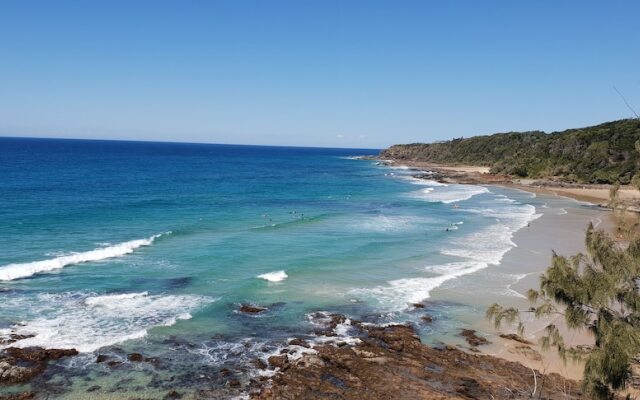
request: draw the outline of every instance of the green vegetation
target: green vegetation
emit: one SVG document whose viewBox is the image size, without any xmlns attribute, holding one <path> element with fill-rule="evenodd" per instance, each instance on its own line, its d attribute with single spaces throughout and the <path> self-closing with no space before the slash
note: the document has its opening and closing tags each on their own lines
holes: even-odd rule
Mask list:
<svg viewBox="0 0 640 400">
<path fill-rule="evenodd" d="M 521 313 L 532 313 L 537 317 L 548 317 L 561 316 L 570 330 L 588 330 L 594 337 L 593 349 L 568 347 L 553 320 L 546 328 L 546 334 L 542 339 L 542 347 L 554 347 L 562 357 L 584 358 L 585 362 L 583 390 L 594 399 L 611 399 L 615 392 L 625 388 L 631 376 L 631 363 L 640 351 L 640 239 L 632 240 L 626 249 L 616 244 L 608 234 L 589 226 L 586 236 L 587 254 L 581 254 L 568 258 L 553 253 L 552 264 L 541 277 L 540 291 L 530 290 L 527 295 L 533 306 L 527 310 L 508 309 L 494 303 L 487 311 L 487 316 L 499 327 L 502 321 L 513 323 L 520 320 Z M 522 335 L 523 326 L 520 322 L 519 329 Z"/>
<path fill-rule="evenodd" d="M 420 161 L 445 164 L 459 164 L 489 166 L 492 173 L 512 175 L 531 178 L 543 178 L 556 177 L 568 182 L 587 183 L 603 183 L 640 184 L 640 155 L 635 149 L 640 139 L 640 121 L 636 119 L 628 119 L 601 124 L 596 126 L 547 134 L 539 131 L 502 133 L 428 144 L 395 145 L 381 153 L 381 157 L 402 160 Z"/>
</svg>

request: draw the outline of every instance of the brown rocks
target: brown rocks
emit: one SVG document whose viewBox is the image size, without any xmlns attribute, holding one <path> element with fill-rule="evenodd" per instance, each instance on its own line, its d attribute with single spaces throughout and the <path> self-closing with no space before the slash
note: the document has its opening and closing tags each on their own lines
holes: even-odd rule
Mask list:
<svg viewBox="0 0 640 400">
<path fill-rule="evenodd" d="M 263 312 L 267 310 L 267 309 L 268 308 L 249 304 L 241 304 L 239 311 L 245 313 L 254 314 Z"/>
<path fill-rule="evenodd" d="M 298 338 L 294 338 L 289 341 L 288 344 L 291 345 L 301 346 L 302 347 L 309 348 L 310 346 L 307 342 L 303 340 Z"/>
<path fill-rule="evenodd" d="M 422 316 L 421 319 L 423 322 L 429 324 L 433 322 L 433 318 L 432 316 L 427 314 L 427 315 Z"/>
<path fill-rule="evenodd" d="M 274 355 L 275 356 L 270 356 L 268 359 L 268 364 L 274 367 L 278 368 L 282 368 L 288 361 L 288 356 L 286 355 L 282 355 L 278 356 Z"/>
<path fill-rule="evenodd" d="M 163 400 L 175 400 L 180 399 L 184 396 L 183 395 L 175 390 L 172 390 L 166 394 L 163 398 Z"/>
<path fill-rule="evenodd" d="M 29 338 L 34 337 L 34 335 L 27 335 L 15 334 L 11 333 L 6 337 L 0 337 L 0 345 L 6 345 L 14 343 L 17 341 Z"/>
<path fill-rule="evenodd" d="M 421 309 L 425 308 L 425 305 L 422 303 L 413 303 L 412 305 L 414 308 Z"/>
<path fill-rule="evenodd" d="M 402 325 L 379 327 L 363 325 L 352 320 L 353 328 L 362 340 L 359 344 L 340 347 L 328 344 L 314 347 L 318 354 L 307 354 L 294 362 L 286 362 L 283 356 L 272 356 L 268 364 L 286 365 L 271 381 L 263 382 L 262 387 L 251 392 L 251 399 L 316 399 L 333 398 L 346 400 L 401 399 L 488 399 L 525 398 L 530 395 L 532 376 L 531 370 L 523 365 L 484 355 L 472 354 L 453 347 L 443 351 L 423 345 L 411 327 Z M 556 374 L 544 375 L 544 398 L 554 400 L 579 399 L 581 395 L 577 382 L 568 381 Z"/>
<path fill-rule="evenodd" d="M 477 335 L 475 330 L 471 329 L 462 329 L 460 335 L 460 336 L 464 337 L 467 342 L 468 343 L 472 346 L 476 347 L 481 345 L 485 345 L 490 343 L 486 338 Z"/>
<path fill-rule="evenodd" d="M 0 356 L 0 385 L 7 385 L 27 382 L 45 370 L 48 361 L 79 354 L 75 349 L 45 349 L 37 347 L 31 347 L 29 348 L 7 348 Z"/>
<path fill-rule="evenodd" d="M 132 353 L 127 356 L 127 359 L 132 362 L 140 362 L 144 361 L 144 357 L 139 353 Z"/>
<path fill-rule="evenodd" d="M 77 355 L 78 351 L 74 349 L 45 349 L 38 347 L 29 347 L 27 348 L 9 348 L 5 350 L 6 354 L 17 359 L 36 362 L 54 360 L 64 357 Z"/>
<path fill-rule="evenodd" d="M 267 368 L 267 364 L 262 360 L 258 358 L 257 358 L 253 360 L 252 363 L 256 368 L 261 369 L 265 369 Z"/>
<path fill-rule="evenodd" d="M 95 363 L 101 363 L 105 362 L 108 358 L 108 356 L 102 354 L 98 354 L 100 355 L 97 355 Z"/>
</svg>

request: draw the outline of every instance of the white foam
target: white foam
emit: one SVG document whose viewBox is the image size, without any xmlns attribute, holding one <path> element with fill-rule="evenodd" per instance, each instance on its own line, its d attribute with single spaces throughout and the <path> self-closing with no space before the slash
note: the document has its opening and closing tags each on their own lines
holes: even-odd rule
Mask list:
<svg viewBox="0 0 640 400">
<path fill-rule="evenodd" d="M 266 280 L 270 282 L 279 282 L 284 280 L 289 277 L 288 276 L 284 270 L 279 270 L 281 271 L 275 271 L 259 275 L 256 277 Z"/>
<path fill-rule="evenodd" d="M 489 193 L 489 191 L 486 187 L 473 185 L 460 185 L 456 184 L 443 187 L 430 187 L 409 194 L 414 197 L 430 202 L 439 202 L 447 204 L 464 201 L 469 199 L 477 195 L 485 193 Z"/>
<path fill-rule="evenodd" d="M 342 322 L 338 323 L 332 330 L 332 334 L 328 336 L 323 335 L 314 337 L 311 344 L 312 349 L 315 345 L 324 344 L 330 344 L 335 345 L 341 342 L 347 343 L 349 345 L 354 345 L 360 343 L 360 339 L 352 335 L 354 328 L 351 319 L 347 318 Z M 319 311 L 306 315 L 308 321 L 313 325 L 317 327 L 327 328 L 332 319 L 331 314 L 325 311 Z"/>
<path fill-rule="evenodd" d="M 449 185 L 432 180 L 429 179 L 419 178 L 412 176 L 401 176 L 398 178 L 405 180 L 406 180 L 415 185 L 425 186 L 436 187 L 442 187 L 449 186 Z"/>
<path fill-rule="evenodd" d="M 375 216 L 362 218 L 357 224 L 353 225 L 354 228 L 370 231 L 379 232 L 392 232 L 403 231 L 412 227 L 415 222 L 415 218 L 404 216 L 397 216 L 377 215 Z"/>
<path fill-rule="evenodd" d="M 407 308 L 409 304 L 419 302 L 430 297 L 431 291 L 448 281 L 500 263 L 504 255 L 512 248 L 516 246 L 512 239 L 515 232 L 524 227 L 531 221 L 541 216 L 535 212 L 535 207 L 527 204 L 510 204 L 500 203 L 505 205 L 498 208 L 480 207 L 465 209 L 464 211 L 479 214 L 495 222 L 483 228 L 459 237 L 455 236 L 446 242 L 448 247 L 439 251 L 446 256 L 453 257 L 455 261 L 434 265 L 428 265 L 424 268 L 431 276 L 400 279 L 390 281 L 385 285 L 364 289 L 356 289 L 351 292 L 357 295 L 363 295 L 375 299 L 386 307 L 390 307 L 395 311 L 400 311 Z M 515 292 L 509 294 L 515 297 Z"/>
<path fill-rule="evenodd" d="M 148 238 L 129 241 L 111 246 L 73 254 L 65 255 L 46 260 L 24 263 L 18 263 L 10 264 L 0 267 L 0 280 L 7 281 L 28 277 L 40 273 L 63 268 L 66 266 L 87 262 L 96 261 L 122 256 L 133 252 L 140 247 L 151 245 L 155 240 L 164 234 L 158 234 Z"/>
<path fill-rule="evenodd" d="M 30 320 L 23 321 L 11 327 L 5 334 L 35 335 L 32 337 L 17 341 L 9 346 L 18 347 L 40 346 L 46 348 L 74 348 L 81 352 L 91 352 L 103 347 L 130 340 L 145 337 L 151 328 L 174 325 L 178 320 L 190 319 L 193 311 L 202 306 L 215 300 L 207 297 L 182 295 L 151 295 L 144 292 L 108 295 L 89 295 L 85 293 L 43 294 L 31 299 L 23 299 L 24 307 L 40 315 Z"/>
<path fill-rule="evenodd" d="M 399 279 L 388 282 L 388 285 L 380 286 L 369 289 L 357 289 L 353 291 L 355 294 L 373 297 L 381 303 L 395 311 L 399 311 L 407 308 L 409 304 L 420 302 L 430 297 L 431 291 L 446 282 L 464 275 L 472 273 L 487 267 L 488 263 L 468 261 L 470 262 L 449 263 L 441 265 L 426 266 L 426 269 L 432 272 L 444 273 L 437 276 Z"/>
</svg>

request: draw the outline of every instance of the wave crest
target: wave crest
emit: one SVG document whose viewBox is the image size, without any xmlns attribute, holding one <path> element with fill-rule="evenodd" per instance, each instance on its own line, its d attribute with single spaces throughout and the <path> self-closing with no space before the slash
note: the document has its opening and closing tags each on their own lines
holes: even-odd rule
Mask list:
<svg viewBox="0 0 640 400">
<path fill-rule="evenodd" d="M 96 261 L 117 257 L 132 253 L 138 248 L 151 245 L 156 239 L 172 232 L 167 232 L 151 236 L 148 238 L 129 241 L 106 247 L 78 253 L 56 257 L 51 259 L 26 263 L 18 263 L 10 264 L 0 267 L 0 281 L 8 281 L 28 277 L 40 273 L 63 268 L 66 266 L 87 262 Z"/>
<path fill-rule="evenodd" d="M 284 280 L 289 277 L 288 276 L 284 270 L 280 270 L 259 275 L 257 277 L 265 280 L 271 282 L 279 282 Z"/>
</svg>

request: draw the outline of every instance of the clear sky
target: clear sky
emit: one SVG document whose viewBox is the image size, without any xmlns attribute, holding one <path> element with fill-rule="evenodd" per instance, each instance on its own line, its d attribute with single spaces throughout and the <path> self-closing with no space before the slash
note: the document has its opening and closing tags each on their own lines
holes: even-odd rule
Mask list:
<svg viewBox="0 0 640 400">
<path fill-rule="evenodd" d="M 583 126 L 633 116 L 613 87 L 617 87 L 640 113 L 640 1 L 347 1 L 267 1 L 263 0 L 197 1 L 56 1 L 0 0 L 0 135 L 230 143 L 381 148 L 394 143 L 429 141 L 501 131 L 538 129 L 548 131 Z"/>
</svg>

